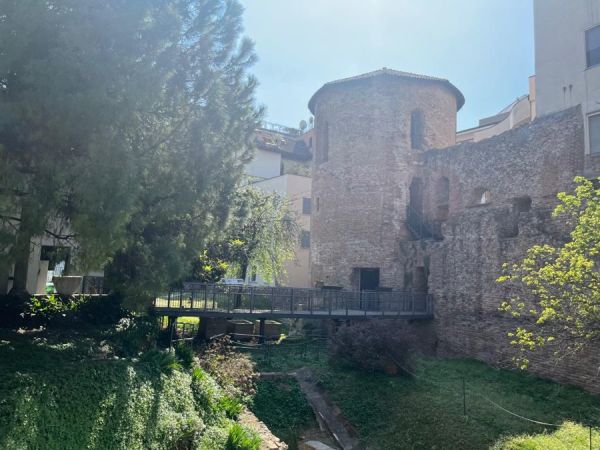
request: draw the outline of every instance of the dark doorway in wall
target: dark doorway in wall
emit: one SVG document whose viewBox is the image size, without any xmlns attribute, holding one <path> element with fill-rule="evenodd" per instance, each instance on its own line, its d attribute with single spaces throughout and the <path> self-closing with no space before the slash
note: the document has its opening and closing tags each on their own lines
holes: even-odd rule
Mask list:
<svg viewBox="0 0 600 450">
<path fill-rule="evenodd" d="M 409 205 L 411 209 L 420 214 L 422 213 L 423 209 L 423 183 L 420 178 L 416 177 L 412 181 L 409 189 L 410 193 Z"/>
<path fill-rule="evenodd" d="M 376 268 L 358 268 L 359 274 L 359 289 L 362 291 L 375 291 L 379 287 L 380 279 L 380 269 Z"/>
<path fill-rule="evenodd" d="M 420 267 L 416 267 L 415 269 L 413 281 L 413 288 L 415 292 L 424 293 L 428 293 L 428 275 L 425 267 Z"/>
</svg>

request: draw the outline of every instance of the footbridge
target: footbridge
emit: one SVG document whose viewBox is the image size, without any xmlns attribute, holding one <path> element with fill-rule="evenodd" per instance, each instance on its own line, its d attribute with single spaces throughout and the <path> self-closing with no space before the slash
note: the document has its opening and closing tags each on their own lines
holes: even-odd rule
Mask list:
<svg viewBox="0 0 600 450">
<path fill-rule="evenodd" d="M 422 320 L 433 319 L 433 296 L 425 293 L 398 291 L 358 291 L 328 288 L 315 289 L 211 284 L 198 284 L 192 283 L 182 290 L 173 290 L 154 299 L 153 308 L 156 314 L 172 317 L 188 316 L 205 317 L 253 317 L 263 319 L 291 318 L 372 319 L 376 318 Z"/>
</svg>

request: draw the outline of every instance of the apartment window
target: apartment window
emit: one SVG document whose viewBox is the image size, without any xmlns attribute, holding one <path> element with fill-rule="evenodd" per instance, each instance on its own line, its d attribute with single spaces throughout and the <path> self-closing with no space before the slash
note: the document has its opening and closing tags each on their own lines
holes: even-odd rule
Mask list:
<svg viewBox="0 0 600 450">
<path fill-rule="evenodd" d="M 302 213 L 307 215 L 310 214 L 312 209 L 311 198 L 303 198 L 302 211 Z"/>
<path fill-rule="evenodd" d="M 310 231 L 302 230 L 301 233 L 300 240 L 300 244 L 301 248 L 305 249 L 310 248 Z"/>
<path fill-rule="evenodd" d="M 422 149 L 423 145 L 423 130 L 424 124 L 423 113 L 418 110 L 411 112 L 411 121 L 410 125 L 411 147 L 414 149 Z"/>
<path fill-rule="evenodd" d="M 587 67 L 591 67 L 600 64 L 600 25 L 586 31 L 586 45 L 587 63 Z"/>
<path fill-rule="evenodd" d="M 600 113 L 598 113 L 589 117 L 588 126 L 589 124 L 589 131 L 590 153 L 600 154 Z"/>
</svg>

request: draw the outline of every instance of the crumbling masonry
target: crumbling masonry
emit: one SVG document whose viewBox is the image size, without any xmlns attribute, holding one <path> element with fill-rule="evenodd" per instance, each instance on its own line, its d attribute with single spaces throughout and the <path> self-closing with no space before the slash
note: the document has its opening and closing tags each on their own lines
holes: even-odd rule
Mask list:
<svg viewBox="0 0 600 450">
<path fill-rule="evenodd" d="M 312 282 L 351 288 L 388 288 L 431 292 L 436 298 L 435 319 L 430 329 L 436 336 L 438 354 L 474 357 L 496 365 L 510 366 L 514 350 L 508 343 L 507 332 L 517 325 L 516 320 L 497 311 L 506 294 L 496 281 L 503 263 L 521 259 L 531 245 L 545 242 L 557 244 L 569 237 L 566 227 L 551 216 L 558 192 L 571 190 L 574 176 L 584 174 L 594 162 L 584 158 L 584 138 L 582 114 L 577 107 L 550 115 L 481 142 L 455 144 L 456 112 L 464 102 L 462 94 L 446 80 L 384 69 L 375 72 L 326 84 L 311 99 L 309 106 L 315 116 L 316 146 L 313 168 L 313 203 L 311 247 Z M 545 377 L 582 386 L 600 393 L 599 358 L 597 352 L 555 362 L 542 352 L 531 361 L 531 370 Z"/>
</svg>

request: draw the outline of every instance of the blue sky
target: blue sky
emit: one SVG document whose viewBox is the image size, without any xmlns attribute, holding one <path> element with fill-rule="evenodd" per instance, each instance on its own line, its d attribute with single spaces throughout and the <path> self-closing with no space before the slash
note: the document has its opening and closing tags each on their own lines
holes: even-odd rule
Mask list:
<svg viewBox="0 0 600 450">
<path fill-rule="evenodd" d="M 312 94 L 325 82 L 370 71 L 384 67 L 447 78 L 461 90 L 467 99 L 458 116 L 458 129 L 464 129 L 476 125 L 479 118 L 495 114 L 519 96 L 527 92 L 528 77 L 534 73 L 533 9 L 531 0 L 250 0 L 240 0 L 246 9 L 244 16 L 245 34 L 255 41 L 259 61 L 253 70 L 260 83 L 257 95 L 258 102 L 267 107 L 267 120 L 296 127 L 300 120 L 309 118 L 307 103 Z"/>
</svg>

